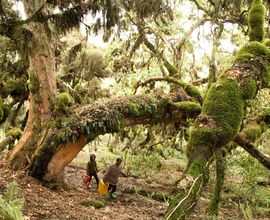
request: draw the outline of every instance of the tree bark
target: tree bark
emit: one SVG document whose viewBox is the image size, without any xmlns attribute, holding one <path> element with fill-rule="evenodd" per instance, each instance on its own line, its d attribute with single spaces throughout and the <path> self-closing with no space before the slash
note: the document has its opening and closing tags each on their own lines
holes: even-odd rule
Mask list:
<svg viewBox="0 0 270 220">
<path fill-rule="evenodd" d="M 29 75 L 30 81 L 29 88 L 30 92 L 29 99 L 29 114 L 23 134 L 16 146 L 9 152 L 7 159 L 14 169 L 23 169 L 28 166 L 29 162 L 33 159 L 33 154 L 41 145 L 47 133 L 45 128 L 46 122 L 52 120 L 54 117 L 51 110 L 54 108 L 53 103 L 57 93 L 55 73 L 55 59 L 51 41 L 52 42 L 53 40 L 50 34 L 46 32 L 47 27 L 46 24 L 35 22 L 37 23 L 29 23 L 27 29 L 31 31 L 32 35 L 29 40 L 25 53 L 28 55 L 30 64 L 29 69 Z M 25 1 L 25 7 L 28 14 L 30 15 L 36 11 L 42 6 L 42 2 L 36 3 L 34 8 L 30 1 Z"/>
</svg>

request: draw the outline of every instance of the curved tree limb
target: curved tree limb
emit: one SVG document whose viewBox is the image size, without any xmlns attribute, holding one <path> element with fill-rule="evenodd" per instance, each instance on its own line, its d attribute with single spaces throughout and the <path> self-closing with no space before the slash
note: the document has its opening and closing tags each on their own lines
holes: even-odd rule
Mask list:
<svg viewBox="0 0 270 220">
<path fill-rule="evenodd" d="M 188 96 L 193 97 L 201 104 L 203 103 L 203 99 L 198 89 L 194 86 L 188 83 L 183 82 L 182 80 L 178 80 L 172 77 L 153 77 L 143 82 L 138 82 L 135 88 L 134 94 L 136 94 L 137 90 L 140 86 L 143 87 L 147 85 L 148 84 L 154 83 L 160 81 L 164 81 L 168 83 L 172 83 L 181 87 L 185 92 Z"/>
<path fill-rule="evenodd" d="M 80 109 L 76 109 L 68 119 L 64 118 L 58 122 L 47 122 L 52 125 L 49 129 L 47 137 L 32 158 L 31 175 L 41 180 L 45 175 L 47 180 L 55 176 L 68 164 L 87 143 L 95 139 L 98 135 L 102 134 L 118 132 L 126 126 L 133 126 L 139 124 L 154 124 L 162 122 L 167 123 L 183 122 L 188 118 L 194 118 L 199 114 L 201 109 L 198 104 L 190 102 L 185 102 L 173 103 L 170 96 L 156 96 L 138 95 L 139 96 L 122 97 L 111 99 L 103 103 L 97 104 L 87 108 Z"/>
<path fill-rule="evenodd" d="M 238 135 L 234 140 L 235 144 L 236 143 L 246 151 L 253 157 L 257 159 L 263 166 L 270 170 L 270 157 L 265 155 L 260 151 L 251 143 L 249 142 L 244 138 L 240 135 Z"/>
</svg>

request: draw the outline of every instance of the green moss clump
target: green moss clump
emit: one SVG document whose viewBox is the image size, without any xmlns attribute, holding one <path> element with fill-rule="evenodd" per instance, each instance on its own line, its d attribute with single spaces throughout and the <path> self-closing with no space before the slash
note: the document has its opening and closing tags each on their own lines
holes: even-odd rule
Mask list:
<svg viewBox="0 0 270 220">
<path fill-rule="evenodd" d="M 35 74 L 30 72 L 29 77 L 30 82 L 29 82 L 28 86 L 29 90 L 33 93 L 38 93 L 39 89 L 39 83 L 38 79 L 35 75 Z"/>
<path fill-rule="evenodd" d="M 30 168 L 29 168 L 31 176 L 41 180 L 43 178 L 47 171 L 47 167 L 52 157 L 55 153 L 61 142 L 59 142 L 58 134 L 56 133 L 50 138 L 50 142 L 49 143 L 47 142 L 42 145 L 37 151 L 34 156 L 33 161 Z"/>
<path fill-rule="evenodd" d="M 187 146 L 187 155 L 189 158 L 193 156 L 190 154 L 196 154 L 196 151 L 199 150 L 199 151 L 204 147 L 207 145 L 211 147 L 214 147 L 218 140 L 217 138 L 216 130 L 212 128 L 203 127 L 199 127 L 199 129 L 197 126 L 193 128 L 191 132 L 190 139 Z M 198 147 L 199 145 L 199 149 Z"/>
<path fill-rule="evenodd" d="M 138 104 L 134 103 L 128 103 L 127 106 L 128 109 L 130 113 L 131 113 L 138 117 L 138 116 L 142 115 L 141 111 L 140 110 L 140 106 L 139 108 Z"/>
<path fill-rule="evenodd" d="M 248 19 L 249 31 L 248 36 L 249 34 L 250 41 L 257 41 L 261 42 L 263 40 L 265 33 L 265 8 L 261 1 L 262 0 L 253 0 L 250 11 L 249 10 Z"/>
<path fill-rule="evenodd" d="M 45 127 L 48 128 L 55 128 L 57 125 L 57 121 L 53 120 L 47 122 L 46 123 Z"/>
<path fill-rule="evenodd" d="M 255 142 L 257 138 L 261 136 L 262 132 L 262 130 L 260 126 L 258 125 L 253 125 L 255 126 L 250 126 L 244 129 L 243 128 L 243 132 L 244 134 L 246 139 L 251 141 L 254 142 Z"/>
<path fill-rule="evenodd" d="M 197 158 L 190 166 L 188 169 L 188 173 L 194 177 L 195 176 L 197 176 L 204 172 L 204 170 L 206 167 L 207 162 L 205 158 Z"/>
<path fill-rule="evenodd" d="M 265 47 L 266 46 L 269 50 L 270 48 L 270 39 L 265 39 L 263 43 Z"/>
<path fill-rule="evenodd" d="M 6 135 L 6 136 L 10 136 L 14 138 L 19 139 L 20 138 L 22 134 L 22 130 L 19 128 L 14 128 L 10 130 L 9 130 Z"/>
<path fill-rule="evenodd" d="M 74 101 L 71 96 L 67 93 L 64 92 L 64 93 L 59 94 L 56 101 L 55 108 L 58 112 L 66 113 L 68 112 L 68 108 L 67 107 L 71 106 L 74 102 Z"/>
<path fill-rule="evenodd" d="M 240 89 L 236 80 L 230 79 L 222 79 L 224 80 L 219 80 L 211 85 L 206 98 L 203 105 L 201 115 L 197 119 L 194 128 L 192 129 L 190 139 L 188 143 L 187 150 L 187 154 L 190 159 L 193 155 L 202 154 L 209 152 L 209 148 L 216 148 L 222 146 L 226 144 L 235 137 L 239 130 L 243 115 L 243 109 L 244 105 L 242 97 L 242 93 Z M 206 154 L 205 157 L 209 157 Z"/>
<path fill-rule="evenodd" d="M 98 209 L 101 208 L 105 207 L 105 205 L 102 201 L 98 200 L 83 200 L 85 201 L 81 201 L 80 204 L 87 207 L 92 206 Z"/>
<path fill-rule="evenodd" d="M 203 101 L 201 100 L 202 98 L 200 91 L 194 86 L 190 84 L 186 84 L 184 87 L 184 89 L 187 93 L 189 95 L 195 98 L 200 101 Z"/>
<path fill-rule="evenodd" d="M 241 87 L 242 95 L 243 99 L 250 99 L 254 98 L 254 97 L 256 94 L 257 90 L 256 81 L 253 79 L 246 78 L 241 81 L 242 82 Z"/>
<path fill-rule="evenodd" d="M 263 134 L 268 128 L 268 125 L 265 123 L 267 122 L 261 121 L 259 124 L 261 128 Z"/>
<path fill-rule="evenodd" d="M 216 124 L 212 126 L 215 128 L 215 132 L 221 142 L 220 144 L 224 145 L 225 144 L 232 139 L 233 139 L 238 132 L 240 127 L 243 115 L 243 109 L 244 105 L 242 97 L 242 93 L 240 89 L 236 80 L 232 79 L 225 79 L 221 81 L 218 81 L 211 86 L 208 93 L 202 109 L 202 115 L 206 115 L 214 120 Z"/>
<path fill-rule="evenodd" d="M 239 62 L 249 62 L 250 60 L 255 58 L 259 56 L 263 56 L 267 58 L 269 61 L 270 57 L 270 51 L 264 44 L 256 42 L 250 42 L 250 43 L 242 47 L 236 55 L 234 61 L 234 63 Z"/>
<path fill-rule="evenodd" d="M 200 114 L 200 113 L 202 109 L 202 108 L 199 104 L 192 102 L 187 101 L 183 102 L 173 103 L 173 104 L 176 108 L 185 112 L 191 115 L 196 115 Z"/>
</svg>

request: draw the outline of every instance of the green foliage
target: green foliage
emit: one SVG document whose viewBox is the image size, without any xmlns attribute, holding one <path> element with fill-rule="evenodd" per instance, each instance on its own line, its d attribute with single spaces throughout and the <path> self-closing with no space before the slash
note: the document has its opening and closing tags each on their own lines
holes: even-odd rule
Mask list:
<svg viewBox="0 0 270 220">
<path fill-rule="evenodd" d="M 55 14 L 52 18 L 52 20 L 58 33 L 65 33 L 69 31 L 73 28 L 77 27 L 78 29 L 80 22 L 81 18 L 81 14 L 82 14 L 80 10 L 69 9 L 61 13 Z"/>
<path fill-rule="evenodd" d="M 163 160 L 161 156 L 156 152 L 152 152 L 150 153 L 145 149 L 139 152 L 135 155 L 126 154 L 126 158 L 125 169 L 129 174 L 137 176 L 148 177 L 153 176 L 156 172 L 156 170 L 159 170 L 161 166 Z"/>
<path fill-rule="evenodd" d="M 22 134 L 22 130 L 19 128 L 14 128 L 10 130 L 9 130 L 6 135 L 7 136 L 11 136 L 11 137 L 19 139 L 20 138 Z"/>
<path fill-rule="evenodd" d="M 34 73 L 30 73 L 29 76 L 29 81 L 30 81 L 28 85 L 29 90 L 33 93 L 37 93 L 39 90 L 39 83 L 38 79 Z"/>
<path fill-rule="evenodd" d="M 162 99 L 158 102 L 161 102 L 157 105 L 156 103 L 159 101 L 155 98 L 152 98 L 148 103 L 144 103 L 140 101 L 135 101 L 127 103 L 124 109 L 122 110 L 124 114 L 129 115 L 134 115 L 138 117 L 146 115 L 152 115 L 152 119 L 160 119 L 160 117 L 163 117 L 165 109 L 164 108 L 168 103 L 169 100 L 165 99 Z"/>
<path fill-rule="evenodd" d="M 96 208 L 97 209 L 105 207 L 105 206 L 104 202 L 103 202 L 99 200 L 84 200 L 80 202 L 80 204 L 87 207 L 92 206 Z"/>
<path fill-rule="evenodd" d="M 0 195 L 0 220 L 21 220 L 23 219 L 22 210 L 21 212 L 23 205 L 23 200 L 21 199 L 17 199 L 16 196 L 18 190 L 17 187 L 17 183 L 15 182 L 13 182 L 8 185 L 5 195 Z"/>
<path fill-rule="evenodd" d="M 59 112 L 66 113 L 68 112 L 68 107 L 72 105 L 74 102 L 74 101 L 69 94 L 64 92 L 64 93 L 59 94 L 56 101 L 55 105 L 55 109 Z"/>
<path fill-rule="evenodd" d="M 6 88 L 9 94 L 14 97 L 17 98 L 17 97 L 21 97 L 27 94 L 27 90 L 26 81 L 25 81 L 21 79 L 22 80 L 17 80 L 9 79 L 6 83 Z"/>
<path fill-rule="evenodd" d="M 265 8 L 261 1 L 262 0 L 253 0 L 250 11 L 249 10 L 248 19 L 249 31 L 248 36 L 249 34 L 250 41 L 257 41 L 261 42 L 263 40 L 265 33 Z"/>
<path fill-rule="evenodd" d="M 269 50 L 270 48 L 270 39 L 265 39 L 263 43 Z"/>
</svg>

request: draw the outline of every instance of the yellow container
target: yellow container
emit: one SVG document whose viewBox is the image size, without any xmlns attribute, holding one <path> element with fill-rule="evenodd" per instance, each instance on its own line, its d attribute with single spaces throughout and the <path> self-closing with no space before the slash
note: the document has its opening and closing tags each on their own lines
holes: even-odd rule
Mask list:
<svg viewBox="0 0 270 220">
<path fill-rule="evenodd" d="M 100 195 L 104 195 L 107 194 L 108 190 L 109 184 L 105 183 L 101 180 L 99 182 L 98 188 L 98 192 Z"/>
</svg>

